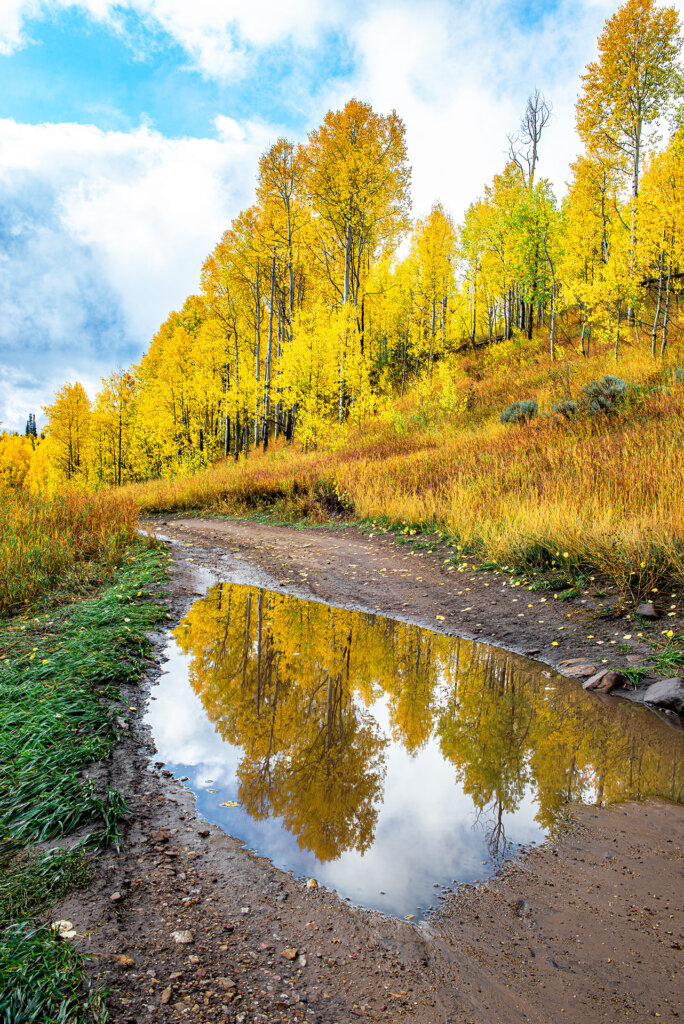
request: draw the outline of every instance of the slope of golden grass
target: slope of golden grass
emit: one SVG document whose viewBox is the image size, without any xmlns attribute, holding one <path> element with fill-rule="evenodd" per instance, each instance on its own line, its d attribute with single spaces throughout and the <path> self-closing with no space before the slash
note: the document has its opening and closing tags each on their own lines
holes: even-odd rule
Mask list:
<svg viewBox="0 0 684 1024">
<path fill-rule="evenodd" d="M 97 494 L 65 494 L 52 497 L 39 497 L 20 491 L 3 492 L 0 502 L 0 616 L 12 614 L 30 603 L 56 591 L 72 591 L 93 579 L 103 564 L 114 564 L 120 560 L 123 550 L 134 537 L 137 511 L 134 503 L 123 495 Z"/>
<path fill-rule="evenodd" d="M 204 510 L 233 516 L 269 511 L 282 519 L 312 518 L 324 521 L 331 510 L 346 510 L 357 519 L 380 519 L 388 526 L 438 529 L 483 558 L 521 566 L 561 564 L 603 573 L 624 588 L 642 593 L 666 579 L 684 584 L 684 382 L 639 351 L 625 356 L 616 369 L 631 384 L 627 398 L 614 413 L 591 416 L 584 412 L 569 420 L 550 412 L 555 400 L 579 396 L 585 383 L 616 370 L 608 356 L 552 363 L 542 358 L 496 365 L 501 355 L 494 352 L 483 361 L 462 362 L 362 426 L 348 427 L 338 450 L 309 452 L 280 446 L 237 463 L 225 462 L 190 478 L 150 483 L 126 489 L 142 512 Z M 527 425 L 512 426 L 499 423 L 500 410 L 520 397 L 537 400 L 542 414 Z"/>
</svg>

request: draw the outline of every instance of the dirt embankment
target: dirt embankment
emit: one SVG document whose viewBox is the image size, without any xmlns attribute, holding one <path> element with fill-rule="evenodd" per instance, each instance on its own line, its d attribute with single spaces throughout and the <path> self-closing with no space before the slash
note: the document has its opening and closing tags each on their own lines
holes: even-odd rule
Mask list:
<svg viewBox="0 0 684 1024">
<path fill-rule="evenodd" d="M 684 821 L 683 808 L 655 801 L 604 808 L 577 808 L 562 835 L 507 867 L 498 879 L 450 898 L 426 925 L 416 926 L 349 907 L 330 893 L 308 889 L 196 817 L 192 795 L 150 765 L 151 741 L 142 722 L 141 694 L 131 692 L 130 739 L 119 748 L 111 771 L 116 784 L 129 790 L 132 812 L 123 856 L 108 855 L 88 893 L 71 898 L 55 915 L 73 920 L 81 947 L 95 955 L 95 972 L 115 991 L 110 1000 L 114 1022 L 266 1022 L 302 1020 L 343 1024 L 358 1019 L 446 1024 L 497 1024 L 675 1019 L 679 1015 L 684 918 L 680 896 Z M 551 662 L 595 653 L 626 632 L 620 622 L 591 618 L 602 597 L 568 609 L 504 584 L 500 577 L 445 572 L 433 556 L 411 555 L 384 536 L 370 539 L 352 531 L 305 531 L 218 520 L 168 520 L 156 529 L 174 539 L 173 612 L 179 617 L 202 589 L 203 568 L 226 580 L 242 565 L 253 580 L 339 605 L 374 610 L 434 627 L 437 613 L 440 628 L 494 642 Z"/>
</svg>

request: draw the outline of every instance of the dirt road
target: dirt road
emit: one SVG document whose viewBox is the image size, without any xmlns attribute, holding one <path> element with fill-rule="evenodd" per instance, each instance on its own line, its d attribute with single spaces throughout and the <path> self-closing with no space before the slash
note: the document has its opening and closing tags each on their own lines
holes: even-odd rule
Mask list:
<svg viewBox="0 0 684 1024">
<path fill-rule="evenodd" d="M 74 922 L 81 947 L 95 955 L 95 972 L 115 991 L 110 1000 L 114 1022 L 267 1022 L 303 1020 L 343 1024 L 357 1019 L 445 1024 L 486 1024 L 670 1020 L 680 1015 L 684 915 L 681 898 L 684 808 L 654 801 L 600 808 L 577 808 L 563 834 L 510 865 L 487 886 L 467 889 L 447 900 L 429 923 L 419 926 L 348 907 L 334 895 L 302 885 L 195 816 L 193 796 L 151 764 L 151 741 L 142 722 L 142 700 L 132 692 L 131 703 L 138 709 L 112 767 L 112 780 L 129 791 L 132 811 L 122 857 L 108 856 L 88 893 L 70 898 L 56 913 Z M 369 538 L 351 529 L 307 531 L 231 521 L 167 519 L 154 527 L 173 540 L 173 614 L 179 617 L 212 579 L 243 579 L 348 607 L 374 610 L 429 626 L 439 628 L 489 641 L 551 662 L 608 647 L 625 632 L 623 623 L 591 617 L 607 597 L 589 597 L 574 609 L 507 584 L 501 578 L 468 572 L 448 573 L 436 555 L 413 554 L 384 536 Z"/>
</svg>

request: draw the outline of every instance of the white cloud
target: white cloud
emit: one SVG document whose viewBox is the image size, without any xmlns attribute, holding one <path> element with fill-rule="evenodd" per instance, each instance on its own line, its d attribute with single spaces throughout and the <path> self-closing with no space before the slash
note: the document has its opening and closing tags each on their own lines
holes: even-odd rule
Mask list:
<svg viewBox="0 0 684 1024">
<path fill-rule="evenodd" d="M 225 124 L 220 138 L 170 140 L 144 127 L 130 133 L 101 131 L 95 127 L 70 124 L 27 125 L 0 119 L 0 273 L 0 320 L 3 324 L 4 399 L 0 393 L 0 420 L 19 428 L 28 413 L 49 399 L 55 383 L 76 375 L 93 381 L 138 356 L 161 321 L 198 287 L 201 264 L 235 213 L 251 201 L 257 157 L 276 133 L 257 123 Z M 44 387 L 9 383 L 20 368 L 35 367 L 39 359 Z M 8 388 L 14 396 L 9 405 Z"/>
<path fill-rule="evenodd" d="M 406 123 L 409 154 L 413 169 L 414 210 L 422 216 L 436 199 L 441 199 L 457 218 L 506 162 L 506 134 L 516 129 L 528 95 L 539 87 L 554 104 L 554 117 L 542 141 L 540 173 L 551 178 L 558 192 L 562 192 L 568 165 L 580 146 L 574 131 L 574 106 L 580 73 L 595 51 L 595 40 L 612 5 L 602 2 L 564 2 L 538 24 L 526 25 L 516 22 L 516 5 L 502 0 L 488 0 L 477 5 L 437 0 L 419 6 L 409 2 L 378 5 L 352 25 L 351 34 L 358 65 L 352 81 L 343 85 L 385 112 L 394 107 Z M 338 88 L 332 100 L 336 105 L 345 101 L 344 90 Z"/>
<path fill-rule="evenodd" d="M 24 26 L 29 20 L 69 9 L 81 11 L 118 32 L 125 33 L 124 14 L 134 14 L 152 27 L 165 31 L 185 51 L 194 67 L 214 78 L 223 79 L 245 71 L 248 66 L 248 51 L 251 47 L 262 48 L 289 41 L 301 48 L 314 47 L 324 27 L 337 23 L 350 6 L 339 0 L 290 0 L 286 4 L 279 0 L 144 0 L 4 0 L 0 16 L 0 53 L 9 53 L 27 42 Z"/>
</svg>

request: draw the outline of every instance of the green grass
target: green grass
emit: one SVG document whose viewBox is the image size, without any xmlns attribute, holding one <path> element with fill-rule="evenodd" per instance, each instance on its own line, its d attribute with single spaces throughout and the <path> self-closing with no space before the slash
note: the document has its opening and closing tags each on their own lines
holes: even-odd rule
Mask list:
<svg viewBox="0 0 684 1024">
<path fill-rule="evenodd" d="M 68 850 L 56 849 L 42 855 L 31 849 L 24 855 L 0 865 L 0 920 L 6 925 L 34 914 L 58 901 L 72 891 L 87 887 L 93 875 L 93 856 L 81 847 Z"/>
<path fill-rule="evenodd" d="M 5 1024 L 104 1020 L 103 998 L 86 985 L 86 960 L 63 939 L 31 920 L 71 891 L 89 883 L 97 850 L 111 844 L 120 849 L 120 820 L 128 811 L 124 795 L 98 781 L 97 766 L 109 758 L 122 732 L 118 719 L 125 719 L 132 711 L 120 695 L 120 686 L 140 681 L 143 660 L 149 649 L 147 631 L 166 613 L 150 589 L 163 581 L 168 557 L 164 551 L 138 542 L 128 551 L 108 586 L 99 593 L 34 616 L 24 616 L 0 622 L 0 1021 Z M 39 852 L 34 847 L 47 841 L 56 848 Z"/>
<path fill-rule="evenodd" d="M 684 671 L 684 634 L 675 634 L 668 636 L 666 631 L 665 641 L 648 641 L 655 653 L 650 657 L 651 673 L 660 676 L 674 676 L 681 675 Z"/>
<path fill-rule="evenodd" d="M 107 1020 L 104 996 L 90 985 L 85 970 L 84 958 L 64 940 L 59 938 L 49 927 L 21 922 L 5 928 L 0 943 L 0 1020 L 5 1024 L 90 1024 Z"/>
</svg>

